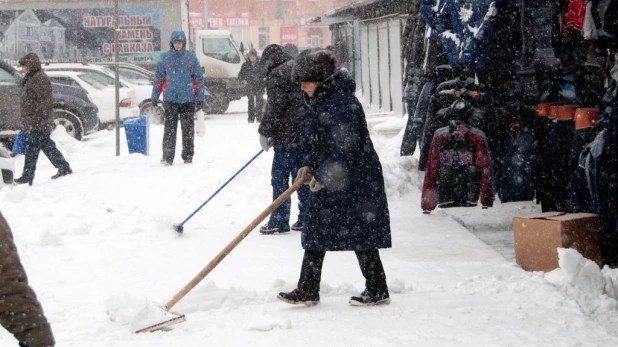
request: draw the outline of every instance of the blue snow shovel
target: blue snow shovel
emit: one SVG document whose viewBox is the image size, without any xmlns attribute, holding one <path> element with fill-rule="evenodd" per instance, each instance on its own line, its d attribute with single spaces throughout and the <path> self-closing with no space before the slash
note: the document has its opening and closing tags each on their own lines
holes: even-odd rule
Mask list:
<svg viewBox="0 0 618 347">
<path fill-rule="evenodd" d="M 219 188 L 201 205 L 187 217 L 184 221 L 179 224 L 174 224 L 173 227 L 174 230 L 179 233 L 182 234 L 184 230 L 184 224 L 187 222 L 200 210 L 212 199 L 242 171 L 255 160 L 258 156 L 264 152 L 263 148 L 253 157 Z"/>
</svg>

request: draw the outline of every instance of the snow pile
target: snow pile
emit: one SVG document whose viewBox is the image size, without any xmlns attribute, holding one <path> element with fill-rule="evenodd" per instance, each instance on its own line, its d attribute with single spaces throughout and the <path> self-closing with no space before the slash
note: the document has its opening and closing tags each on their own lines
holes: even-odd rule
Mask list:
<svg viewBox="0 0 618 347">
<path fill-rule="evenodd" d="M 395 137 L 388 139 L 377 137 L 372 138 L 376 150 L 379 154 L 380 160 L 383 170 L 383 174 L 385 182 L 386 193 L 389 198 L 400 197 L 411 192 L 417 191 L 422 185 L 424 173 L 417 170 L 418 164 L 417 155 L 413 156 L 400 156 L 400 147 L 402 142 L 405 129 L 402 129 Z"/>
<path fill-rule="evenodd" d="M 152 303 L 145 299 L 138 298 L 128 293 L 118 293 L 105 300 L 106 312 L 111 321 L 120 325 L 127 326 L 134 332 L 141 329 L 176 318 L 177 316 Z"/>
<path fill-rule="evenodd" d="M 618 322 L 618 269 L 612 269 L 606 266 L 601 270 L 596 263 L 583 257 L 574 249 L 558 248 L 559 268 L 544 275 L 545 279 L 560 289 L 565 296 L 577 302 L 583 313 L 605 326 L 614 328 Z"/>
</svg>

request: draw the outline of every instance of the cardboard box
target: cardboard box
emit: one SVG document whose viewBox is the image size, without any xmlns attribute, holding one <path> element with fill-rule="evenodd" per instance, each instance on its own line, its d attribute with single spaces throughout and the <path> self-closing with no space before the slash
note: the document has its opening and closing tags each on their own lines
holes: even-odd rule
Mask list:
<svg viewBox="0 0 618 347">
<path fill-rule="evenodd" d="M 513 218 L 516 262 L 526 271 L 550 271 L 558 268 L 558 257 L 557 248 L 574 248 L 584 257 L 593 261 L 601 266 L 601 255 L 599 239 L 599 220 L 596 214 L 583 213 L 569 214 L 561 212 L 548 212 L 524 217 L 517 217 Z"/>
</svg>

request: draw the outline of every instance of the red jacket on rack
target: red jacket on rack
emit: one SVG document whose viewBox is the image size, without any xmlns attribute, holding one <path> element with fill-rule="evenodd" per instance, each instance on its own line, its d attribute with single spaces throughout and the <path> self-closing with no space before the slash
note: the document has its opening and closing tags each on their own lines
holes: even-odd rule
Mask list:
<svg viewBox="0 0 618 347">
<path fill-rule="evenodd" d="M 421 205 L 422 209 L 426 211 L 433 210 L 437 207 L 468 207 L 477 205 L 480 192 L 480 199 L 483 206 L 491 206 L 493 202 L 493 194 L 491 166 L 486 143 L 486 136 L 480 129 L 470 128 L 463 124 L 459 125 L 441 128 L 435 132 L 432 142 L 422 190 Z"/>
</svg>

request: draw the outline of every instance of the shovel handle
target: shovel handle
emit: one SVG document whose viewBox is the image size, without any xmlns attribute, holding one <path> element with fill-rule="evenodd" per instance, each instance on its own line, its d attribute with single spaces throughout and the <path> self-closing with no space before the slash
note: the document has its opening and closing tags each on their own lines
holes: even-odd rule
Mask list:
<svg viewBox="0 0 618 347">
<path fill-rule="evenodd" d="M 175 305 L 194 288 L 228 255 L 250 232 L 279 206 L 286 200 L 298 189 L 312 177 L 308 177 L 303 180 L 298 180 L 289 188 L 276 199 L 263 211 L 238 235 L 218 254 L 186 285 L 164 306 L 165 310 L 168 311 Z"/>
</svg>

